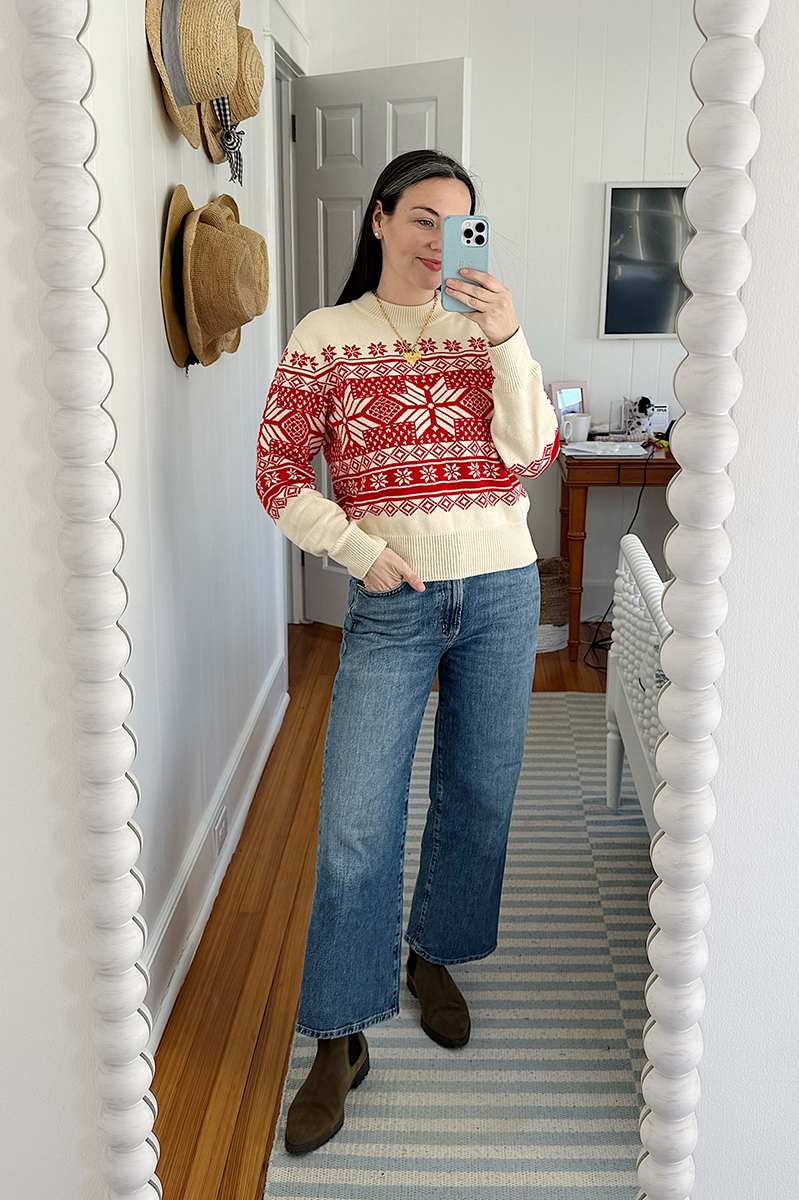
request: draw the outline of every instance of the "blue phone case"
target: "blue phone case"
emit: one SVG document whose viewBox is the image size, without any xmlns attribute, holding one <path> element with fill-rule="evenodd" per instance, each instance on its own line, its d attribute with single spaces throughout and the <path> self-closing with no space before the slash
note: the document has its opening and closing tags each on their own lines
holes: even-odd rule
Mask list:
<svg viewBox="0 0 799 1200">
<path fill-rule="evenodd" d="M 468 280 L 467 276 L 460 275 L 460 267 L 468 267 L 488 272 L 489 264 L 490 225 L 486 217 L 478 214 L 472 215 L 451 215 L 444 218 L 442 230 L 441 305 L 446 311 L 463 312 L 472 312 L 476 310 L 463 303 L 446 292 L 446 280 L 450 278 Z M 470 244 L 462 239 L 462 230 L 466 233 L 469 229 L 486 238 L 482 245 L 476 244 L 472 238 Z M 474 231 L 477 223 L 483 223 L 484 230 Z M 476 279 L 468 282 L 477 283 Z"/>
</svg>

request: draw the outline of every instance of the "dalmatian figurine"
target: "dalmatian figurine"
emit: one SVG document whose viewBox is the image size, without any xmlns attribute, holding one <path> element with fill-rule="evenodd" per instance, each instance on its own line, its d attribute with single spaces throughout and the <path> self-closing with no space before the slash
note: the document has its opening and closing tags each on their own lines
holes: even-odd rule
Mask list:
<svg viewBox="0 0 799 1200">
<path fill-rule="evenodd" d="M 632 402 L 628 413 L 626 431 L 628 436 L 645 440 L 652 436 L 652 419 L 654 411 L 654 405 L 649 397 L 642 396 L 637 400 Z"/>
</svg>

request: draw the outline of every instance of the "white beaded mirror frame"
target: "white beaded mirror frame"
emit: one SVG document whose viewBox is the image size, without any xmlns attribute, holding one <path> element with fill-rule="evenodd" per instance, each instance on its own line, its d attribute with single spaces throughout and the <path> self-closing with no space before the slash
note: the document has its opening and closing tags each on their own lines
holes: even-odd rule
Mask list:
<svg viewBox="0 0 799 1200">
<path fill-rule="evenodd" d="M 746 169 L 759 144 L 759 124 L 750 106 L 763 78 L 763 60 L 754 39 L 767 14 L 769 0 L 695 0 L 695 18 L 706 40 L 693 61 L 691 81 L 703 106 L 691 123 L 687 143 L 699 170 L 685 191 L 685 210 L 697 232 L 681 258 L 682 277 L 692 294 L 678 314 L 677 333 L 687 353 L 674 374 L 675 392 L 685 412 L 672 429 L 672 449 L 681 469 L 667 488 L 667 504 L 677 522 L 664 541 L 664 556 L 674 576 L 663 590 L 662 608 L 673 630 L 660 649 L 667 683 L 659 694 L 658 715 L 666 731 L 655 750 L 662 781 L 653 803 L 660 829 L 650 850 L 657 877 L 649 896 L 654 925 L 646 944 L 653 972 L 646 983 L 645 1065 L 637 1200 L 688 1200 L 692 1188 L 704 992 L 701 977 L 708 957 L 705 934 L 715 801 L 710 786 L 719 766 L 713 733 L 722 715 L 715 684 L 724 667 L 724 651 L 716 632 L 727 616 L 727 599 L 719 578 L 730 564 L 731 548 L 723 524 L 733 508 L 734 492 L 726 468 L 737 451 L 737 430 L 728 412 L 741 394 L 742 378 L 733 354 L 745 334 L 746 316 L 737 294 L 749 274 L 751 259 L 742 231 L 752 213 L 756 195 Z M 160 1150 L 152 1129 L 157 1106 L 150 1090 L 155 1065 L 147 1050 L 152 1018 L 143 1003 L 149 980 L 141 961 L 147 930 L 138 912 L 145 883 L 136 868 L 142 837 L 132 818 L 139 799 L 131 769 L 137 747 L 125 720 L 132 707 L 132 690 L 122 674 L 131 646 L 121 624 L 128 594 L 118 570 L 124 539 L 112 516 L 120 496 L 118 479 L 107 462 L 116 442 L 115 424 L 103 405 L 113 386 L 110 366 L 100 349 L 108 324 L 106 309 L 93 289 L 104 271 L 104 251 L 90 229 L 99 208 L 100 188 L 86 166 L 94 153 L 95 125 L 82 104 L 92 85 L 93 63 L 79 39 L 90 18 L 89 0 L 15 0 L 31 36 L 21 71 L 35 102 L 25 124 L 28 149 L 38 164 L 30 199 L 44 230 L 35 249 L 35 267 L 49 289 L 41 303 L 40 324 L 52 348 L 43 379 L 56 404 L 49 439 L 61 462 L 53 494 L 65 517 L 58 550 L 70 573 L 64 603 L 75 627 L 68 650 L 75 673 L 74 712 L 80 731 L 74 748 L 81 779 L 78 803 L 85 834 L 86 912 L 91 932 L 87 947 L 95 972 L 93 997 L 104 1174 L 112 1200 L 151 1200 L 162 1195 L 156 1169 Z"/>
</svg>

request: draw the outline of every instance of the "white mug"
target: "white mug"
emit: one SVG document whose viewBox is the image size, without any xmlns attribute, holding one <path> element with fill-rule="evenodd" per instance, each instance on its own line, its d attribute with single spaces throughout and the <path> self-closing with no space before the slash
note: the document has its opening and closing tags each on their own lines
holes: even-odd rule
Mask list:
<svg viewBox="0 0 799 1200">
<path fill-rule="evenodd" d="M 590 426 L 591 418 L 590 414 L 584 413 L 572 413 L 563 417 L 562 434 L 564 442 L 579 441 L 586 441 Z"/>
</svg>

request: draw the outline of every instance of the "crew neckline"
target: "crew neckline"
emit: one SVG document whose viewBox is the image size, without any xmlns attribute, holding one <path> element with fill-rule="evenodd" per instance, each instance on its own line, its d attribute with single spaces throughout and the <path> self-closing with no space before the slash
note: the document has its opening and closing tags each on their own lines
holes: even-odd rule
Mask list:
<svg viewBox="0 0 799 1200">
<path fill-rule="evenodd" d="M 352 303 L 387 325 L 381 306 L 394 324 L 404 328 L 415 328 L 417 334 L 431 309 L 432 301 L 417 305 L 405 305 L 393 304 L 381 299 L 379 305 L 373 290 L 369 290 Z M 438 301 L 427 326 L 429 328 L 445 316 L 449 315 L 441 306 L 440 292 L 438 294 Z"/>
</svg>

